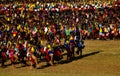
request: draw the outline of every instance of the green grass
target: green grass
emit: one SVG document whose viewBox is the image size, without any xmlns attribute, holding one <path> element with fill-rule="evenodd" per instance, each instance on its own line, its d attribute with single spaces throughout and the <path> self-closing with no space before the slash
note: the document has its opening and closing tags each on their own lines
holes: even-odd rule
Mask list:
<svg viewBox="0 0 120 76">
<path fill-rule="evenodd" d="M 48 67 L 44 67 L 39 69 L 34 69 L 30 70 L 29 67 L 19 67 L 18 68 L 19 64 L 17 64 L 15 69 L 11 69 L 11 66 L 7 66 L 6 68 L 0 68 L 0 76 L 120 76 L 120 41 L 118 40 L 110 40 L 106 41 L 94 40 L 86 40 L 85 43 L 86 46 L 84 50 L 83 51 L 83 58 L 79 58 L 76 54 L 76 59 L 71 62 L 67 63 L 63 62 L 66 60 L 66 56 L 64 56 L 64 58 L 62 60 L 63 63 Z M 39 64 L 41 68 L 41 66 L 45 66 L 47 64 L 44 62 L 40 62 Z M 7 64 L 10 62 L 5 63 Z"/>
</svg>

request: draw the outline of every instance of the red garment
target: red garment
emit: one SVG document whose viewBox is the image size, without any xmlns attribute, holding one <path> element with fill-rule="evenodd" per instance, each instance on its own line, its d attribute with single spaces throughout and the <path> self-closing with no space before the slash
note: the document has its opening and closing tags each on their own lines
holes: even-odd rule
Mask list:
<svg viewBox="0 0 120 76">
<path fill-rule="evenodd" d="M 16 36 L 17 35 L 17 31 L 14 31 L 13 33 L 13 37 L 15 35 Z"/>
<path fill-rule="evenodd" d="M 18 44 L 17 46 L 18 50 L 23 50 L 24 48 L 25 47 L 21 44 L 22 45 Z"/>
<path fill-rule="evenodd" d="M 50 57 L 48 53 L 48 50 L 45 51 L 46 55 L 45 57 L 47 62 L 51 61 L 50 60 Z"/>
<path fill-rule="evenodd" d="M 15 59 L 14 54 L 14 50 L 9 50 L 9 56 L 11 61 L 14 61 Z"/>
<path fill-rule="evenodd" d="M 59 51 L 55 51 L 54 54 L 55 58 L 57 56 L 61 56 L 61 52 L 58 50 Z"/>
<path fill-rule="evenodd" d="M 2 52 L 2 56 L 5 56 L 5 52 Z"/>
<path fill-rule="evenodd" d="M 10 61 L 12 61 L 16 60 L 15 59 L 14 55 L 13 57 L 12 55 L 10 59 L 12 60 Z"/>
<path fill-rule="evenodd" d="M 51 25 L 50 29 L 51 27 L 51 30 L 55 29 L 55 26 L 53 25 Z"/>
<path fill-rule="evenodd" d="M 42 54 L 43 56 L 44 52 L 44 48 L 41 48 L 40 51 Z"/>
<path fill-rule="evenodd" d="M 35 61 L 32 57 L 31 55 L 29 59 L 32 63 L 33 65 L 35 62 Z"/>
<path fill-rule="evenodd" d="M 18 43 L 17 47 L 19 51 L 20 49 L 20 45 Z"/>
<path fill-rule="evenodd" d="M 5 52 L 2 52 L 2 55 L 3 59 L 6 59 L 6 56 Z"/>
<path fill-rule="evenodd" d="M 54 29 L 52 29 L 53 34 L 55 35 L 56 34 L 56 30 Z"/>
</svg>

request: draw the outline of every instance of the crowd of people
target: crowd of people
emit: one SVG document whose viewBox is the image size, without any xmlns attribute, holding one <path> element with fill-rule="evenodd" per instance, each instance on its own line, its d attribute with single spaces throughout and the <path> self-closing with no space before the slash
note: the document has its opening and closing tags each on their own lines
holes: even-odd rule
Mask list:
<svg viewBox="0 0 120 76">
<path fill-rule="evenodd" d="M 114 3 L 108 2 L 102 2 L 98 1 L 100 2 L 93 2 L 85 4 L 85 3 L 68 2 L 66 3 L 62 2 L 58 3 L 42 3 L 38 2 L 34 3 L 29 3 L 23 2 L 25 3 L 17 3 L 19 2 L 4 4 L 0 4 L 0 52 L 2 59 L 2 64 L 3 66 L 6 59 L 6 58 L 10 58 L 10 59 L 13 65 L 18 59 L 23 63 L 25 63 L 24 57 L 26 57 L 31 61 L 31 65 L 35 64 L 34 63 L 38 64 L 36 53 L 44 56 L 45 53 L 45 55 L 46 61 L 52 65 L 52 59 L 58 60 L 62 59 L 62 54 L 61 56 L 63 50 L 67 50 L 68 56 L 68 61 L 72 57 L 74 57 L 74 47 L 78 47 L 78 51 L 75 53 L 79 54 L 84 47 L 84 43 L 83 40 L 88 39 L 105 39 L 103 40 L 110 39 L 120 39 L 120 13 L 119 15 L 120 9 L 120 3 L 118 2 L 112 2 Z M 46 45 L 44 42 L 47 41 Z M 63 43 L 61 42 L 64 41 Z"/>
</svg>

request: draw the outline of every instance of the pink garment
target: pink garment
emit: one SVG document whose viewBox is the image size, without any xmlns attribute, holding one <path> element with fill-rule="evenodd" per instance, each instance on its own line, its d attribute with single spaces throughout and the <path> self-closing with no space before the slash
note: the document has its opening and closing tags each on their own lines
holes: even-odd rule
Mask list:
<svg viewBox="0 0 120 76">
<path fill-rule="evenodd" d="M 9 56 L 10 58 L 14 55 L 14 51 L 13 50 L 9 50 Z"/>
</svg>

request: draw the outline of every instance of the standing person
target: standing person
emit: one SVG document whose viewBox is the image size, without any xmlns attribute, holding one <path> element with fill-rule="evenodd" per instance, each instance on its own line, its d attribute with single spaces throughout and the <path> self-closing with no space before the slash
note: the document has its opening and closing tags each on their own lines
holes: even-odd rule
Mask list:
<svg viewBox="0 0 120 76">
<path fill-rule="evenodd" d="M 77 27 L 79 26 L 76 26 L 75 33 L 75 37 L 79 40 L 81 40 L 82 39 L 79 28 Z M 76 40 L 76 39 L 75 38 L 75 40 Z"/>
<path fill-rule="evenodd" d="M 4 64 L 7 58 L 6 54 L 7 48 L 3 45 L 1 45 L 1 53 L 2 63 L 1 67 L 2 65 L 2 67 L 6 65 Z"/>
<path fill-rule="evenodd" d="M 114 38 L 117 38 L 118 35 L 117 28 L 115 25 L 113 30 L 114 32 Z"/>
<path fill-rule="evenodd" d="M 104 29 L 104 39 L 106 40 L 108 36 L 107 37 L 108 31 L 106 26 L 102 29 Z"/>
<path fill-rule="evenodd" d="M 24 51 L 24 47 L 21 41 L 19 41 L 19 43 L 17 47 L 19 51 L 19 55 L 20 53 L 19 58 L 21 63 L 26 64 L 26 61 L 24 59 L 26 56 L 26 51 Z"/>
<path fill-rule="evenodd" d="M 33 66 L 38 68 L 38 62 L 36 56 L 34 55 L 35 51 L 35 50 L 34 46 L 30 45 L 28 48 L 27 53 L 27 57 L 29 58 L 31 67 L 29 68 L 32 69 L 33 67 Z"/>
<path fill-rule="evenodd" d="M 78 38 L 80 41 L 82 39 L 79 28 L 78 27 L 77 25 L 76 28 L 75 33 L 77 34 L 75 34 Z"/>
<path fill-rule="evenodd" d="M 78 27 L 76 27 L 76 31 L 75 40 L 74 38 L 77 49 L 76 53 L 79 55 L 79 52 L 81 57 L 82 53 L 82 49 L 84 48 L 84 43 L 82 39 L 82 37 L 80 33 L 80 31 Z"/>
<path fill-rule="evenodd" d="M 110 24 L 110 35 L 109 36 L 112 41 L 114 37 L 114 31 L 113 24 Z"/>
<path fill-rule="evenodd" d="M 53 52 L 54 56 L 53 54 L 53 63 L 54 61 L 54 60 L 58 62 L 62 59 L 62 51 L 63 51 L 61 43 L 60 38 L 56 36 L 53 44 L 52 43 Z"/>
<path fill-rule="evenodd" d="M 51 45 L 48 44 L 45 48 L 44 46 L 45 58 L 47 62 L 47 64 L 53 65 L 53 53 Z"/>
<path fill-rule="evenodd" d="M 102 26 L 103 25 L 99 24 L 99 39 L 102 39 L 103 31 Z"/>
<path fill-rule="evenodd" d="M 12 44 L 9 49 L 9 53 L 8 54 L 11 61 L 12 67 L 13 68 L 15 68 L 15 58 L 14 54 L 15 56 L 14 45 Z"/>
<path fill-rule="evenodd" d="M 66 39 L 65 39 L 64 43 L 64 47 L 67 52 L 67 61 L 70 61 L 72 58 L 72 54 L 71 56 L 72 53 L 70 49 L 70 43 L 68 38 Z"/>
<path fill-rule="evenodd" d="M 71 57 L 74 58 L 75 57 L 74 53 L 75 49 L 75 44 L 74 37 L 75 36 L 71 35 L 69 41 L 70 49 L 71 53 Z"/>
</svg>

